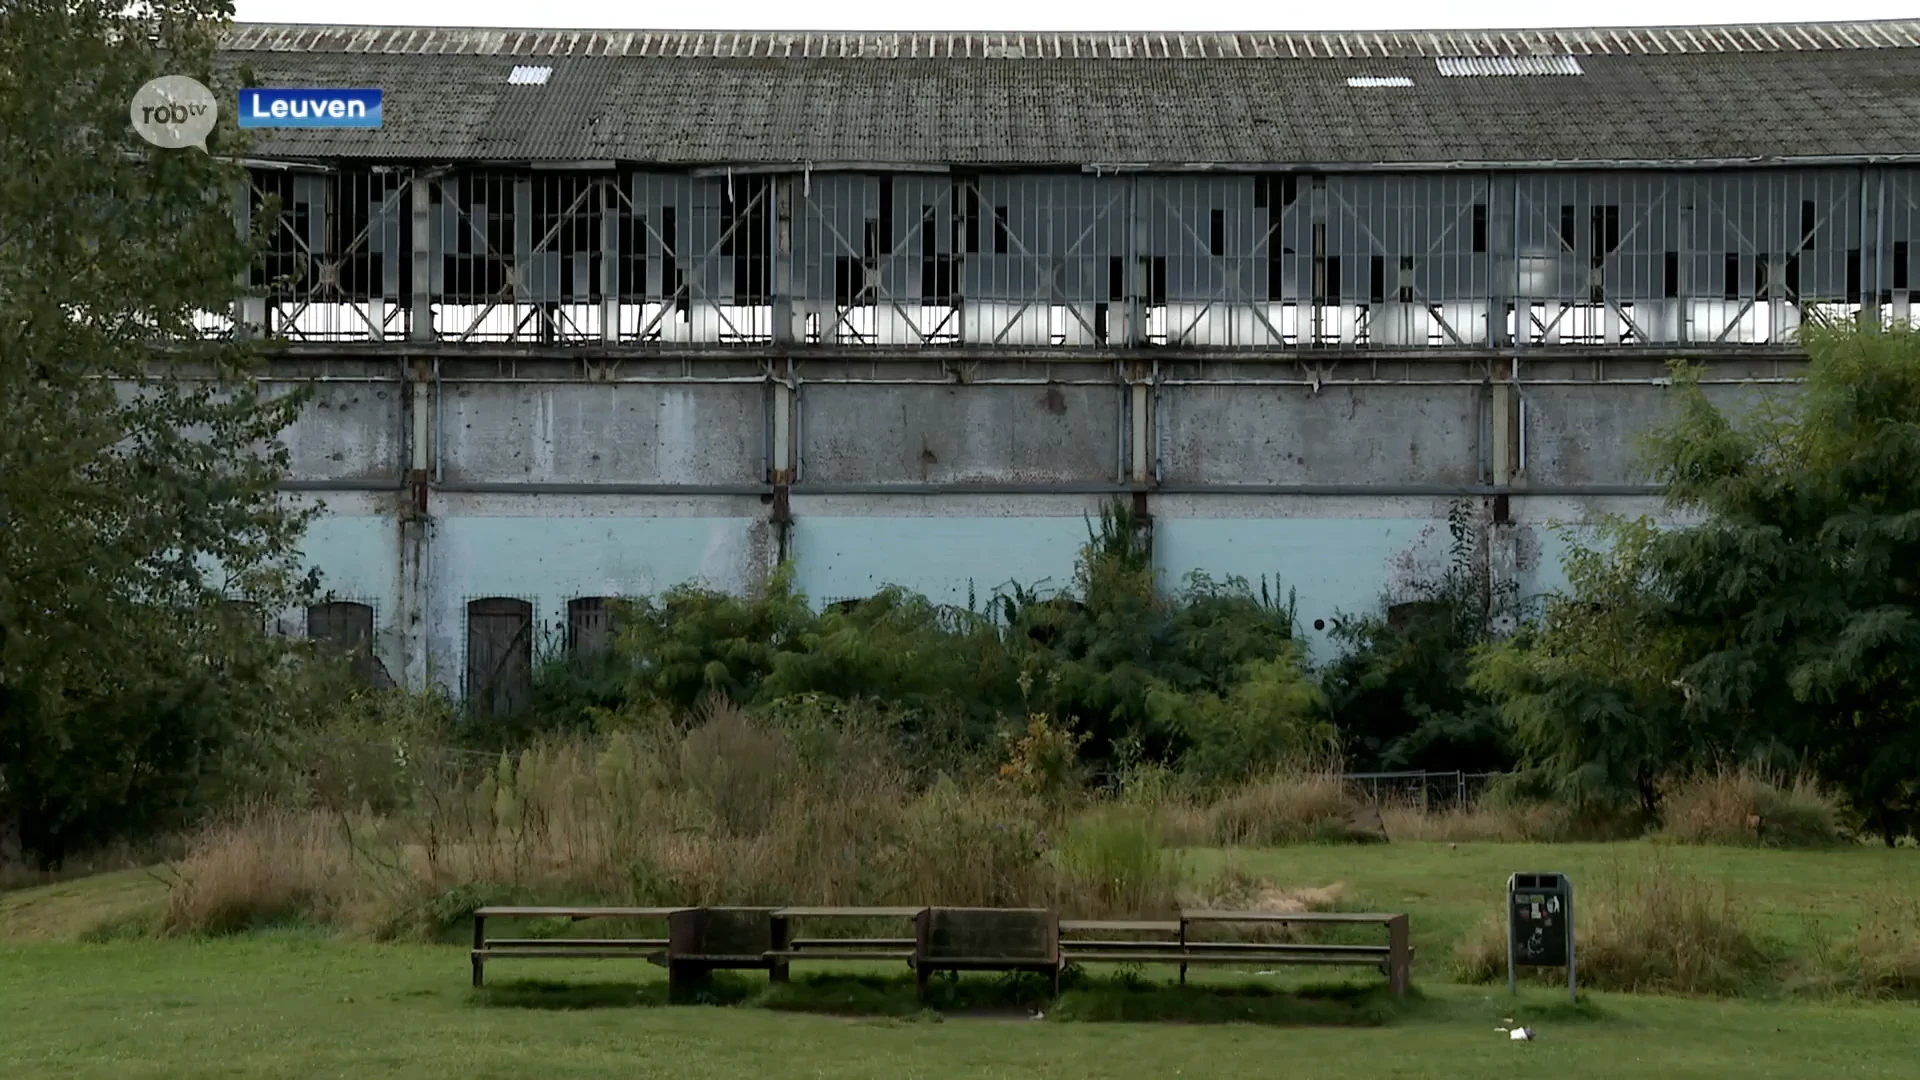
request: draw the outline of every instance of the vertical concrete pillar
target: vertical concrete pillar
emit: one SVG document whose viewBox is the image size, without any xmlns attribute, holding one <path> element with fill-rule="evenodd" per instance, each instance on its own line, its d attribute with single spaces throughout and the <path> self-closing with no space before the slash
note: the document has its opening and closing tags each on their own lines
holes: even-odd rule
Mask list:
<svg viewBox="0 0 1920 1080">
<path fill-rule="evenodd" d="M 407 483 L 399 516 L 399 628 L 402 647 L 400 684 L 418 692 L 427 688 L 429 668 L 428 623 L 428 598 L 430 522 L 428 496 L 433 464 L 433 407 L 436 388 L 431 361 L 413 360 L 407 378 L 408 452 Z"/>
<path fill-rule="evenodd" d="M 1510 370 L 1492 381 L 1490 388 L 1489 417 L 1489 433 L 1491 449 L 1492 484 L 1498 489 L 1510 486 L 1517 463 L 1515 432 L 1516 405 Z"/>
</svg>

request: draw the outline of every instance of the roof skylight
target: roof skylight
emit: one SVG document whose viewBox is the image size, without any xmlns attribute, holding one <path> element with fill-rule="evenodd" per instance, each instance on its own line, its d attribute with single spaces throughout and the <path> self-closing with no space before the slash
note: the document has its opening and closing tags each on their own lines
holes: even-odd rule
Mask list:
<svg viewBox="0 0 1920 1080">
<path fill-rule="evenodd" d="M 1488 76 L 1583 75 L 1584 70 L 1576 57 L 1569 55 L 1556 56 L 1473 56 L 1436 58 L 1437 73 L 1447 77 Z"/>
<path fill-rule="evenodd" d="M 509 76 L 508 81 L 509 85 L 546 85 L 553 69 L 549 66 L 515 66 Z"/>
</svg>

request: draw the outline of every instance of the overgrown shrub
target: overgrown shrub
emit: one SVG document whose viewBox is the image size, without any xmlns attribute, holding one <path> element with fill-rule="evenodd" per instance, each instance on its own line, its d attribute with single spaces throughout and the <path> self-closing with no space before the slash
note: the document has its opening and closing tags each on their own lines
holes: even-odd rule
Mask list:
<svg viewBox="0 0 1920 1080">
<path fill-rule="evenodd" d="M 1470 684 L 1471 653 L 1524 613 L 1513 583 L 1498 580 L 1489 572 L 1483 525 L 1472 503 L 1462 500 L 1449 507 L 1448 526 L 1451 539 L 1447 565 L 1436 578 L 1411 581 L 1386 598 L 1373 614 L 1336 616 L 1329 633 L 1341 651 L 1320 673 L 1329 714 L 1337 728 L 1346 759 L 1358 769 L 1371 771 L 1424 770 L 1498 771 L 1512 763 L 1509 733 L 1491 699 Z"/>
<path fill-rule="evenodd" d="M 1663 836 L 1683 843 L 1778 847 L 1818 847 L 1843 842 L 1840 807 L 1812 778 L 1804 776 L 1780 783 L 1748 771 L 1722 769 L 1677 784 L 1662 800 Z"/>
<path fill-rule="evenodd" d="M 1273 773 L 1222 793 L 1208 809 L 1213 841 L 1221 846 L 1264 846 L 1324 842 L 1363 842 L 1387 838 L 1369 820 L 1371 810 L 1350 794 L 1336 771 L 1313 773 Z"/>
<path fill-rule="evenodd" d="M 1596 990 L 1722 996 L 1739 994 L 1766 979 L 1773 957 L 1730 891 L 1714 887 L 1679 870 L 1661 857 L 1635 868 L 1616 867 L 1611 876 L 1583 888 L 1574 905 L 1579 983 Z M 1506 921 L 1497 913 L 1462 940 L 1456 951 L 1458 972 L 1465 981 L 1485 983 L 1506 978 Z"/>
</svg>

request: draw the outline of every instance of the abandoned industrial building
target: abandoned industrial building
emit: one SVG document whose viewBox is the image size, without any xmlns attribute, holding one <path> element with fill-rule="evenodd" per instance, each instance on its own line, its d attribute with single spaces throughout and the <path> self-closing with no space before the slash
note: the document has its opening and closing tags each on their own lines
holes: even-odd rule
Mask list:
<svg viewBox="0 0 1920 1080">
<path fill-rule="evenodd" d="M 280 205 L 271 254 L 232 320 L 277 342 L 270 379 L 319 385 L 314 404 L 291 432 L 290 498 L 326 503 L 306 546 L 331 595 L 299 620 L 306 632 L 359 642 L 390 678 L 511 707 L 541 649 L 592 647 L 606 635 L 606 600 L 691 583 L 744 591 L 784 560 L 815 604 L 865 596 L 890 583 L 961 604 L 1008 584 L 1068 586 L 1089 516 L 1117 498 L 1135 508 L 1169 588 L 1196 572 L 1293 590 L 1302 630 L 1324 656 L 1329 620 L 1373 607 L 1447 557 L 1449 514 L 1465 504 L 1483 527 L 1488 571 L 1530 597 L 1561 582 L 1562 523 L 1662 510 L 1634 463 L 1632 437 L 1660 417 L 1669 357 L 1704 360 L 1711 394 L 1730 405 L 1790 387 L 1802 360 L 1792 333 L 1814 314 L 1907 321 L 1920 228 L 1920 21 L 1583 31 L 1227 34 L 646 33 L 238 25 L 226 56 L 261 86 L 382 88 L 383 127 L 257 132 L 251 209 Z"/>
</svg>

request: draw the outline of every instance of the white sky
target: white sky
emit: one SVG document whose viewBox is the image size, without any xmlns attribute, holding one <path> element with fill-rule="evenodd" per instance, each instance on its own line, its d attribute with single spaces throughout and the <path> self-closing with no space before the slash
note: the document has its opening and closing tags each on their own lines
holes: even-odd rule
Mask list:
<svg viewBox="0 0 1920 1080">
<path fill-rule="evenodd" d="M 1447 29 L 1658 25 L 1914 18 L 1914 4 L 1883 0 L 1836 0 L 1818 5 L 1796 0 L 1619 0 L 1592 5 L 1543 5 L 1539 0 L 1460 0 L 1448 5 L 1391 0 L 1351 7 L 1341 4 L 1283 5 L 1242 0 L 1165 0 L 1150 4 L 1091 3 L 1084 0 L 970 0 L 962 4 L 861 0 L 828 5 L 802 5 L 756 0 L 729 0 L 649 5 L 592 0 L 336 0 L 322 5 L 308 0 L 235 0 L 240 21 L 360 24 L 622 29 L 949 30 L 1017 31 Z"/>
</svg>

